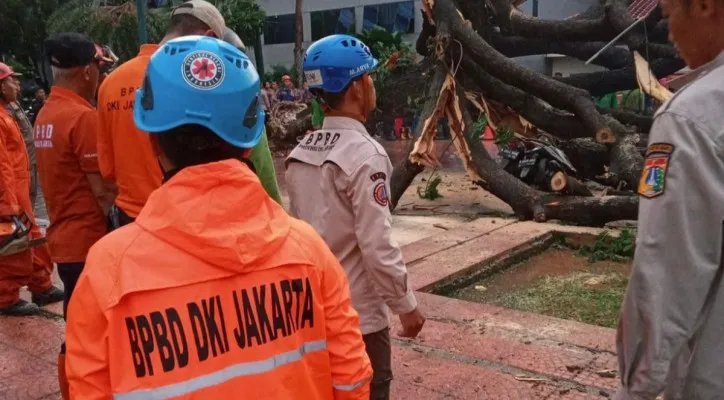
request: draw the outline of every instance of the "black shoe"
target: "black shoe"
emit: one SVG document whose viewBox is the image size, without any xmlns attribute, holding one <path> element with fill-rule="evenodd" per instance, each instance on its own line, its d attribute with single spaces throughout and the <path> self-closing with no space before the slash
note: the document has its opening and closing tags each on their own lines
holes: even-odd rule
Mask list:
<svg viewBox="0 0 724 400">
<path fill-rule="evenodd" d="M 32 293 L 32 302 L 41 307 L 46 305 L 64 300 L 65 295 L 64 291 L 52 285 L 49 289 L 41 293 Z"/>
<path fill-rule="evenodd" d="M 19 300 L 19 301 L 12 305 L 6 308 L 0 309 L 0 315 L 13 316 L 28 316 L 37 314 L 40 310 L 38 306 L 32 303 L 23 300 Z"/>
</svg>

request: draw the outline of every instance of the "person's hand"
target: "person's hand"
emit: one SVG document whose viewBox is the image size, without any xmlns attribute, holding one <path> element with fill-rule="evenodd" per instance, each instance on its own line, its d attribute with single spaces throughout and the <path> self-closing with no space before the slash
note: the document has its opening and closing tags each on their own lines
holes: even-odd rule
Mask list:
<svg viewBox="0 0 724 400">
<path fill-rule="evenodd" d="M 402 325 L 402 330 L 397 333 L 400 337 L 415 338 L 419 333 L 423 327 L 426 320 L 423 314 L 418 310 L 420 309 L 416 308 L 414 310 L 408 313 L 402 314 L 399 315 L 400 321 Z"/>
</svg>

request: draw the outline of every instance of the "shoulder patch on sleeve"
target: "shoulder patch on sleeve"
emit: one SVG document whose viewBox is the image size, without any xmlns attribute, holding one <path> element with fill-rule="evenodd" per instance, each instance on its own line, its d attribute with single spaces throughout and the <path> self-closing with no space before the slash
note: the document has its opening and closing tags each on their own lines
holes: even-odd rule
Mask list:
<svg viewBox="0 0 724 400">
<path fill-rule="evenodd" d="M 381 180 L 385 181 L 386 179 L 386 174 L 383 172 L 378 172 L 371 175 L 370 178 L 373 182 L 379 180 Z"/>
<path fill-rule="evenodd" d="M 667 143 L 652 143 L 648 147 L 640 181 L 639 180 L 638 194 L 643 197 L 651 199 L 664 194 L 669 161 L 674 151 L 674 145 Z"/>
<path fill-rule="evenodd" d="M 386 185 L 384 181 L 383 181 L 375 185 L 373 192 L 373 197 L 376 202 L 382 206 L 387 206 L 389 202 L 388 197 Z"/>
</svg>

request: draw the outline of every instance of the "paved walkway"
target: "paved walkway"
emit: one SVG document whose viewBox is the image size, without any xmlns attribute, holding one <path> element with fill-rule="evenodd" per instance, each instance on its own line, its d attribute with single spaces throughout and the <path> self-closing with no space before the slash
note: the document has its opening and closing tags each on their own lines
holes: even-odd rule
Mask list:
<svg viewBox="0 0 724 400">
<path fill-rule="evenodd" d="M 395 377 L 392 398 L 424 400 L 431 399 L 593 399 L 606 398 L 615 390 L 618 381 L 615 376 L 616 364 L 613 330 L 429 294 L 424 291 L 442 283 L 453 281 L 462 274 L 490 267 L 503 257 L 525 251 L 534 242 L 546 239 L 552 229 L 578 231 L 582 229 L 488 218 L 461 225 L 442 234 L 408 244 L 402 249 L 410 270 L 411 281 L 428 321 L 420 337 L 414 340 L 394 338 L 393 357 Z M 42 316 L 25 318 L 0 317 L 0 399 L 26 400 L 59 398 L 56 376 L 57 351 L 62 340 L 63 328 L 59 305 L 52 305 Z M 395 320 L 393 334 L 399 328 Z"/>
</svg>

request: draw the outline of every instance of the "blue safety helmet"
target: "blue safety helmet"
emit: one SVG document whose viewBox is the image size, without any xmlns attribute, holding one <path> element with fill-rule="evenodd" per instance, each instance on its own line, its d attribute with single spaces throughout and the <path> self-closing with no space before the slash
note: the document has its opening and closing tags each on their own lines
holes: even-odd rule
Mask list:
<svg viewBox="0 0 724 400">
<path fill-rule="evenodd" d="M 248 57 L 233 46 L 215 38 L 200 36 L 186 36 L 167 42 L 151 57 L 142 87 L 136 93 L 134 112 L 135 123 L 138 128 L 149 133 L 160 133 L 188 124 L 197 124 L 205 127 L 233 146 L 246 149 L 253 148 L 261 139 L 265 120 L 260 101 L 260 78 Z"/>
<path fill-rule="evenodd" d="M 346 89 L 350 82 L 356 78 L 372 71 L 379 63 L 371 53 L 370 48 L 358 39 L 348 35 L 337 34 L 329 36 L 319 40 L 311 45 L 306 52 L 303 65 L 305 79 L 310 89 L 320 89 L 327 92 L 338 93 Z"/>
</svg>

